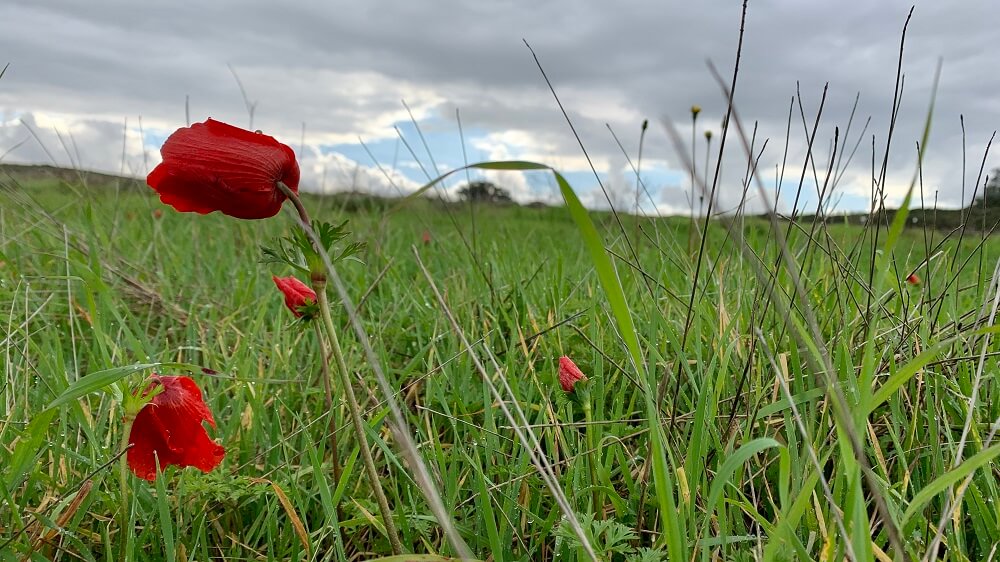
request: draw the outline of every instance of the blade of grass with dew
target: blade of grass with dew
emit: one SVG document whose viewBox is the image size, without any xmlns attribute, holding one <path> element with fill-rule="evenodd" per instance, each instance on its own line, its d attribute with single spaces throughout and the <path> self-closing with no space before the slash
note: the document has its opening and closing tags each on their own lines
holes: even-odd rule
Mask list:
<svg viewBox="0 0 1000 562">
<path fill-rule="evenodd" d="M 316 478 L 320 502 L 325 515 L 326 523 L 333 533 L 334 553 L 338 559 L 347 559 L 344 547 L 341 526 L 337 511 L 337 504 L 333 499 L 333 493 L 328 478 Z M 314 474 L 319 475 L 328 473 L 323 466 L 323 460 L 320 453 L 321 449 L 311 449 L 309 453 L 310 462 Z M 352 481 L 350 470 L 346 468 L 341 474 L 341 482 Z M 350 464 L 353 469 L 353 459 L 358 458 L 354 455 Z"/>
<path fill-rule="evenodd" d="M 162 366 L 164 367 L 188 371 L 200 369 L 200 366 L 181 363 L 140 363 L 105 370 L 89 374 L 74 381 L 55 399 L 47 405 L 46 409 L 56 408 L 62 405 L 104 388 L 130 375 L 144 371 L 151 370 Z"/>
<path fill-rule="evenodd" d="M 761 420 L 789 409 L 793 404 L 797 406 L 807 402 L 813 401 L 825 396 L 825 390 L 821 388 L 813 388 L 793 396 L 791 401 L 783 397 L 769 404 L 760 408 L 756 413 L 755 420 Z"/>
<path fill-rule="evenodd" d="M 770 538 L 764 550 L 762 558 L 764 561 L 779 560 L 788 560 L 782 551 L 782 547 L 790 545 L 800 560 L 812 560 L 796 533 L 802 516 L 804 515 L 813 495 L 813 491 L 819 482 L 819 473 L 812 472 L 805 480 L 802 488 L 791 505 L 782 511 L 776 526 L 776 534 Z"/>
<path fill-rule="evenodd" d="M 310 557 L 312 553 L 312 546 L 309 538 L 309 534 L 304 524 L 295 507 L 282 488 L 276 483 L 272 481 L 264 479 L 260 479 L 268 483 L 280 503 L 292 525 L 294 531 L 306 552 L 307 557 Z"/>
<path fill-rule="evenodd" d="M 14 490 L 20 483 L 22 477 L 34 463 L 35 457 L 40 451 L 42 443 L 48 430 L 58 411 L 54 409 L 48 409 L 34 416 L 20 437 L 9 462 L 6 486 L 7 490 Z"/>
<path fill-rule="evenodd" d="M 871 561 L 874 556 L 871 540 L 862 540 L 862 530 L 871 526 L 866 511 L 862 508 L 865 504 L 863 484 L 863 470 L 850 433 L 854 427 L 852 410 L 843 411 L 837 407 L 838 400 L 834 397 L 832 410 L 835 422 L 836 447 L 840 450 L 838 464 L 844 469 L 836 475 L 842 487 L 842 496 L 847 507 L 844 511 L 844 523 L 850 523 L 846 530 L 852 543 L 850 548 L 855 558 L 860 561 Z M 820 347 L 813 337 L 812 333 L 798 316 L 790 315 L 788 319 L 811 355 L 817 366 L 822 369 L 825 363 Z M 843 392 L 843 388 L 837 388 L 834 384 L 849 388 L 857 386 L 857 380 L 838 381 L 835 374 L 825 374 L 823 381 L 829 395 L 839 392 Z M 848 393 L 842 393 L 843 399 L 848 400 Z M 845 408 L 852 408 L 852 404 L 846 403 Z M 863 443 L 858 435 L 859 442 Z"/>
</svg>

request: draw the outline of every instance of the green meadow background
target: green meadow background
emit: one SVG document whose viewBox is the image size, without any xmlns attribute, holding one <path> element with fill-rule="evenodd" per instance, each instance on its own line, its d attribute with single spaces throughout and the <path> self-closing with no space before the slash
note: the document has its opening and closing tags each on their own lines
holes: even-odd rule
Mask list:
<svg viewBox="0 0 1000 562">
<path fill-rule="evenodd" d="M 996 424 L 1000 413 L 992 323 L 997 301 L 993 278 L 1000 246 L 972 223 L 960 229 L 907 228 L 896 240 L 884 215 L 871 226 L 846 225 L 843 218 L 777 224 L 787 239 L 787 260 L 770 221 L 748 216 L 710 222 L 590 213 L 629 307 L 644 364 L 634 365 L 591 251 L 567 208 L 447 204 L 427 198 L 399 203 L 360 196 L 305 197 L 314 219 L 349 222 L 350 239 L 366 243 L 360 261 L 339 266 L 446 508 L 476 558 L 490 561 L 590 560 L 572 524 L 559 506 L 481 376 L 418 265 L 418 254 L 478 357 L 495 359 L 486 372 L 508 406 L 518 403 L 553 470 L 596 556 L 609 561 L 920 559 L 937 541 L 939 558 L 982 561 L 994 556 L 1000 537 Z M 292 274 L 287 268 L 260 264 L 260 247 L 296 227 L 290 210 L 264 222 L 176 213 L 141 184 L 87 175 L 60 177 L 5 168 L 0 182 L 0 560 L 256 560 L 444 560 L 455 556 L 388 427 L 385 402 L 334 294 L 335 314 L 384 488 L 410 557 L 392 558 L 338 390 L 332 412 L 324 406 L 316 333 L 290 316 L 270 276 Z M 130 477 L 124 498 L 114 460 L 122 435 L 120 400 L 107 387 L 63 403 L 40 429 L 27 425 L 58 397 L 90 376 L 135 365 L 126 380 L 138 387 L 146 373 L 191 374 L 201 386 L 219 427 L 209 433 L 227 448 L 224 463 L 210 474 L 171 468 L 154 484 Z M 591 379 L 592 421 L 561 393 L 556 378 L 559 356 L 568 355 Z M 329 426 L 335 420 L 343 477 L 332 478 Z M 34 430 L 44 437 L 21 458 L 14 453 Z M 662 457 L 654 460 L 653 431 L 662 437 Z M 832 381 L 849 409 L 838 415 Z M 894 531 L 905 552 L 891 550 Z M 135 527 L 121 528 L 122 510 Z M 904 283 L 914 270 L 922 283 Z"/>
</svg>

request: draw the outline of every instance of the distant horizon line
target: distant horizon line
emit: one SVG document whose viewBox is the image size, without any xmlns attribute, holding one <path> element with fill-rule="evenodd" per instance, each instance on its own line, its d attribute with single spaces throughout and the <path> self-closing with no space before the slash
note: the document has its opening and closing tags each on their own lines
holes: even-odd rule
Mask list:
<svg viewBox="0 0 1000 562">
<path fill-rule="evenodd" d="M 97 169 L 73 168 L 52 164 L 38 163 L 6 162 L 0 161 L 0 171 L 14 169 L 40 171 L 48 172 L 55 176 L 69 176 L 56 178 L 65 181 L 84 174 L 104 177 L 106 181 L 117 180 L 124 180 L 138 184 L 144 184 L 144 177 L 120 174 Z M 330 191 L 314 190 L 300 186 L 300 191 L 309 195 L 323 197 L 342 195 L 355 195 L 388 200 L 404 199 L 408 194 L 399 195 L 374 193 L 353 189 Z M 553 208 L 562 206 L 561 204 L 537 199 L 521 202 L 512 200 L 500 203 L 496 202 L 482 203 L 499 206 L 508 205 L 522 207 L 534 207 L 543 206 Z M 927 208 L 919 207 L 911 207 L 908 211 L 941 211 L 950 212 L 978 208 L 974 201 L 967 206 L 959 207 L 944 206 Z M 682 217 L 687 218 L 692 215 L 678 213 L 666 214 L 653 214 L 649 213 L 635 214 L 629 209 L 614 208 L 615 212 L 631 216 L 648 217 Z M 830 218 L 847 218 L 868 216 L 873 214 L 872 210 L 858 211 L 835 212 L 823 215 Z M 439 196 L 423 195 L 428 199 L 462 204 L 462 200 L 447 200 Z M 816 216 L 815 212 L 794 213 L 792 217 L 801 218 Z M 610 208 L 587 209 L 594 212 L 613 212 Z M 787 213 L 776 211 L 775 213 L 779 218 L 786 219 L 790 217 Z M 765 217 L 765 213 L 755 213 L 744 216 L 757 217 Z M 898 207 L 884 209 L 884 213 L 898 211 Z M 883 211 L 882 208 L 874 213 Z M 697 216 L 703 218 L 702 214 Z"/>
</svg>

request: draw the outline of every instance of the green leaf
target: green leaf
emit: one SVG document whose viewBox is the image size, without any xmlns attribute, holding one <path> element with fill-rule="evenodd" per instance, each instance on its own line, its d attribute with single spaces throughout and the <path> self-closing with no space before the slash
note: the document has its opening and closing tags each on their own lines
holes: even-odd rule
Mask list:
<svg viewBox="0 0 1000 562">
<path fill-rule="evenodd" d="M 390 214 L 396 211 L 409 202 L 415 199 L 445 179 L 453 174 L 470 169 L 518 171 L 549 170 L 555 173 L 555 170 L 546 165 L 527 161 L 494 161 L 476 163 L 454 169 L 436 178 L 425 184 L 412 193 L 408 195 L 389 210 Z"/>
<path fill-rule="evenodd" d="M 576 224 L 596 269 L 602 287 L 619 329 L 619 334 L 623 339 L 637 370 L 641 370 L 642 361 L 637 334 L 618 275 L 588 213 L 565 178 L 553 170 L 557 182 L 571 216 Z"/>
<path fill-rule="evenodd" d="M 927 503 L 936 496 L 980 468 L 984 467 L 1000 454 L 1000 442 L 975 454 L 950 471 L 940 476 L 925 486 L 914 496 L 902 517 L 901 524 L 903 531 L 907 532 L 911 524 L 915 523 L 914 517 L 923 507 Z"/>
<path fill-rule="evenodd" d="M 556 171 L 549 166 L 543 164 L 527 161 L 497 161 L 493 162 L 483 162 L 470 165 L 470 167 L 479 169 L 494 170 L 519 171 L 544 170 L 550 170 L 558 174 Z"/>
<path fill-rule="evenodd" d="M 197 368 L 197 366 L 178 363 L 149 363 L 118 367 L 85 375 L 72 383 L 40 413 L 36 414 L 26 428 L 15 448 L 10 461 L 10 470 L 7 476 L 6 485 L 7 489 L 13 489 L 34 462 L 36 456 L 40 450 L 48 428 L 54 419 L 59 407 L 94 392 L 102 390 L 128 375 L 162 366 L 178 368 Z"/>
<path fill-rule="evenodd" d="M 458 558 L 450 558 L 443 556 L 439 556 L 435 554 L 400 554 L 395 556 L 388 556 L 381 558 L 370 558 L 365 562 L 459 562 Z M 469 562 L 482 562 L 479 560 L 465 559 Z"/>
<path fill-rule="evenodd" d="M 705 507 L 706 518 L 705 523 L 706 528 L 725 487 L 737 469 L 753 456 L 762 451 L 769 448 L 782 448 L 781 444 L 770 438 L 758 438 L 745 444 L 728 456 L 726 460 L 716 474 L 713 480 Z"/>
<path fill-rule="evenodd" d="M 302 229 L 297 229 L 289 236 L 275 238 L 271 246 L 260 245 L 262 255 L 259 264 L 285 264 L 304 274 L 308 274 L 313 264 L 317 266 L 322 262 L 313 247 L 310 236 Z M 321 246 L 331 258 L 333 264 L 346 259 L 360 262 L 356 255 L 365 247 L 365 242 L 351 242 L 338 250 L 337 245 L 351 234 L 346 228 L 348 220 L 335 224 L 316 220 L 312 222 L 311 227 Z"/>
<path fill-rule="evenodd" d="M 53 409 L 89 394 L 98 391 L 131 374 L 153 369 L 162 366 L 162 363 L 148 363 L 146 364 L 137 364 L 113 368 L 85 375 L 72 383 L 55 399 L 47 405 L 46 410 Z"/>
</svg>

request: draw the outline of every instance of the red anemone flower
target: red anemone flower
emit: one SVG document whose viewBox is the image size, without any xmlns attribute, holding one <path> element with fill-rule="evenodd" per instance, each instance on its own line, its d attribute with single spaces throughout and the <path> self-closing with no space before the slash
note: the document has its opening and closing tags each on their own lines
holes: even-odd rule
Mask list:
<svg viewBox="0 0 1000 562">
<path fill-rule="evenodd" d="M 160 376 L 154 374 L 147 392 L 158 386 L 163 389 L 136 414 L 129 437 L 130 448 L 127 453 L 127 463 L 134 474 L 140 478 L 151 481 L 155 480 L 157 459 L 162 470 L 169 465 L 183 467 L 192 466 L 208 473 L 220 464 L 225 454 L 224 448 L 210 438 L 202 422 L 206 421 L 214 428 L 215 422 L 211 412 L 204 402 L 201 391 L 193 379 L 183 376 Z"/>
<path fill-rule="evenodd" d="M 300 173 L 293 149 L 268 136 L 210 119 L 178 130 L 168 138 L 161 149 L 162 161 L 147 177 L 147 184 L 158 192 L 162 202 L 173 206 L 177 211 L 207 214 L 216 211 L 241 219 L 262 219 L 277 215 L 286 197 L 277 187 L 279 180 L 297 193 Z"/>
<path fill-rule="evenodd" d="M 911 285 L 916 285 L 920 283 L 920 278 L 915 274 L 917 273 L 912 273 L 906 278 L 906 282 Z"/>
<path fill-rule="evenodd" d="M 273 276 L 271 277 L 278 288 L 284 295 L 284 301 L 286 305 L 296 318 L 302 318 L 311 319 L 313 315 L 313 311 L 309 309 L 315 308 L 317 300 L 317 296 L 314 290 L 295 277 L 280 278 Z"/>
<path fill-rule="evenodd" d="M 575 384 L 582 380 L 586 382 L 587 378 L 571 359 L 566 356 L 559 357 L 559 366 L 558 377 L 560 385 L 565 392 L 569 393 L 574 391 Z"/>
</svg>

